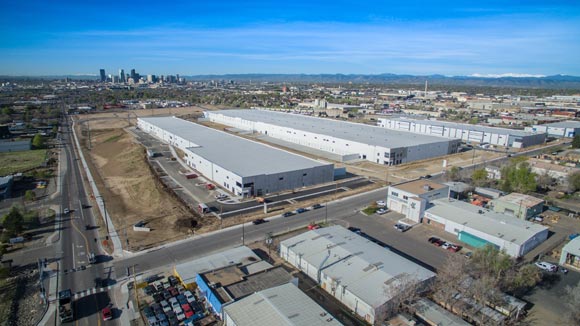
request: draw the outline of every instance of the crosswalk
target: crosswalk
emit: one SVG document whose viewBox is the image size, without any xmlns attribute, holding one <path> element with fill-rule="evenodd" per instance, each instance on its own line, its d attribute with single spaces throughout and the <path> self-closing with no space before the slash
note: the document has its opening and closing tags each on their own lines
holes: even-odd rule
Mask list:
<svg viewBox="0 0 580 326">
<path fill-rule="evenodd" d="M 93 294 L 99 293 L 106 292 L 110 290 L 114 287 L 114 285 L 110 285 L 106 287 L 101 287 L 97 288 L 95 287 L 81 291 L 76 292 L 74 296 L 75 300 L 76 299 L 82 298 Z"/>
</svg>

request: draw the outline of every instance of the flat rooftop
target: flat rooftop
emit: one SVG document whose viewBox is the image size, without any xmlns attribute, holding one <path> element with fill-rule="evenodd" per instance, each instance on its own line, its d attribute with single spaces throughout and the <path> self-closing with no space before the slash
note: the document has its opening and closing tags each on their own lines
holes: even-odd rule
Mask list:
<svg viewBox="0 0 580 326">
<path fill-rule="evenodd" d="M 568 121 L 563 121 L 559 122 L 544 124 L 541 126 L 560 128 L 580 128 L 580 121 L 576 121 L 566 120 Z"/>
<path fill-rule="evenodd" d="M 424 211 L 435 215 L 495 237 L 520 245 L 524 243 L 537 234 L 548 229 L 547 227 L 510 216 L 492 211 L 469 203 L 452 199 L 439 199 L 432 201 L 431 206 Z"/>
<path fill-rule="evenodd" d="M 540 204 L 544 204 L 544 200 L 529 195 L 518 193 L 511 193 L 494 200 L 495 201 L 500 201 L 516 205 L 521 205 L 530 208 Z"/>
<path fill-rule="evenodd" d="M 305 325 L 314 326 L 340 326 L 341 324 L 323 308 L 292 284 L 285 284 L 279 286 L 260 291 L 240 300 L 224 306 L 223 310 L 234 322 L 237 326 L 272 326 L 276 325 L 293 326 L 301 326 Z"/>
<path fill-rule="evenodd" d="M 431 181 L 427 179 L 418 179 L 420 180 L 415 180 L 393 185 L 391 185 L 392 188 L 396 188 L 417 195 L 421 195 L 428 192 L 445 188 L 450 186 L 447 185 Z"/>
<path fill-rule="evenodd" d="M 438 126 L 452 128 L 458 128 L 489 133 L 507 134 L 515 136 L 531 136 L 536 134 L 519 130 L 495 127 L 468 124 L 443 121 L 426 119 L 417 119 L 405 117 L 397 117 L 393 118 L 380 118 L 378 119 L 395 120 L 412 123 L 415 122 L 415 123 L 428 124 L 432 126 Z"/>
<path fill-rule="evenodd" d="M 139 118 L 144 121 L 150 123 L 175 135 L 198 145 L 199 146 L 187 148 L 187 150 L 243 177 L 287 172 L 323 166 L 332 166 L 332 164 L 320 162 L 260 143 L 236 136 L 175 117 L 153 117 L 149 118 Z"/>
<path fill-rule="evenodd" d="M 430 324 L 434 325 L 451 326 L 467 326 L 471 325 L 458 316 L 457 316 L 436 304 L 436 303 L 430 300 L 422 298 L 412 305 L 415 310 L 416 315 Z"/>
<path fill-rule="evenodd" d="M 397 293 L 388 290 L 391 285 L 395 287 L 406 284 L 406 281 L 416 281 L 421 282 L 436 277 L 434 273 L 419 265 L 357 234 L 352 232 L 338 225 L 309 231 L 281 242 L 281 245 L 298 254 L 312 266 L 316 267 L 329 277 L 340 282 L 345 288 L 363 301 L 372 306 L 377 307 L 390 300 Z"/>
<path fill-rule="evenodd" d="M 225 116 L 242 119 L 255 122 L 261 122 L 278 126 L 320 134 L 370 145 L 379 146 L 387 148 L 399 148 L 426 144 L 441 143 L 450 143 L 450 139 L 442 137 L 422 135 L 409 132 L 387 129 L 380 127 L 356 123 L 307 116 L 296 114 L 278 112 L 261 110 L 225 110 L 221 111 L 209 111 L 210 114 L 221 114 Z"/>
<path fill-rule="evenodd" d="M 578 236 L 573 239 L 564 246 L 562 251 L 565 252 L 567 252 L 576 256 L 580 256 L 580 236 Z"/>
</svg>

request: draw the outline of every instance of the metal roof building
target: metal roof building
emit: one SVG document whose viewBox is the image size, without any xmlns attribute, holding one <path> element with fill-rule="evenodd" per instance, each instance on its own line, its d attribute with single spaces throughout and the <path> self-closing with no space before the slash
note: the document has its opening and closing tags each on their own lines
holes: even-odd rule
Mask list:
<svg viewBox="0 0 580 326">
<path fill-rule="evenodd" d="M 580 121 L 563 121 L 559 122 L 544 124 L 534 125 L 525 129 L 529 131 L 541 133 L 546 133 L 550 136 L 555 137 L 573 137 L 580 134 Z"/>
<path fill-rule="evenodd" d="M 257 292 L 241 300 L 232 303 L 223 307 L 223 319 L 226 326 L 272 326 L 277 325 L 300 326 L 304 325 L 315 326 L 340 326 L 342 324 L 295 286 L 289 283 Z"/>
<path fill-rule="evenodd" d="M 467 326 L 472 325 L 461 318 L 446 310 L 432 301 L 427 299 L 422 298 L 412 305 L 415 311 L 415 315 L 430 325 L 447 326 Z"/>
<path fill-rule="evenodd" d="M 458 139 L 468 142 L 486 143 L 499 146 L 521 148 L 544 143 L 546 136 L 544 133 L 537 133 L 511 129 L 478 125 L 433 120 L 419 119 L 414 119 L 403 117 L 396 117 L 392 118 L 378 118 L 378 126 L 394 130 L 408 131 L 420 134 L 444 137 Z"/>
<path fill-rule="evenodd" d="M 269 146 L 184 120 L 173 117 L 138 118 L 138 127 L 144 131 L 150 133 L 163 141 L 179 148 L 185 152 L 185 161 L 193 168 L 220 186 L 237 195 L 254 196 L 334 181 L 334 168 L 332 164 L 320 162 Z"/>
<path fill-rule="evenodd" d="M 490 243 L 500 250 L 505 250 L 507 254 L 516 257 L 522 256 L 547 239 L 548 233 L 547 227 L 486 209 L 465 202 L 452 199 L 438 199 L 431 202 L 432 205 L 425 210 L 424 223 L 441 227 L 446 231 L 458 236 L 458 240 L 462 241 L 474 247 L 480 247 Z"/>
<path fill-rule="evenodd" d="M 372 324 L 375 320 L 386 307 L 389 301 L 397 294 L 397 290 L 415 281 L 420 285 L 433 279 L 436 274 L 423 267 L 397 254 L 374 243 L 367 239 L 340 226 L 333 226 L 309 231 L 289 239 L 280 242 L 280 253 L 281 257 L 316 281 L 324 289 L 368 322 Z"/>
<path fill-rule="evenodd" d="M 560 259 L 559 264 L 563 266 L 565 265 L 576 269 L 580 271 L 580 236 L 577 236 L 574 238 L 563 247 Z"/>
<path fill-rule="evenodd" d="M 226 110 L 222 111 L 207 111 L 204 115 L 214 122 L 245 130 L 250 130 L 271 137 L 329 152 L 343 156 L 343 160 L 364 159 L 375 163 L 392 165 L 454 153 L 458 150 L 459 141 L 441 137 L 421 135 L 402 131 L 391 130 L 369 125 L 306 116 L 302 115 L 260 110 Z"/>
</svg>

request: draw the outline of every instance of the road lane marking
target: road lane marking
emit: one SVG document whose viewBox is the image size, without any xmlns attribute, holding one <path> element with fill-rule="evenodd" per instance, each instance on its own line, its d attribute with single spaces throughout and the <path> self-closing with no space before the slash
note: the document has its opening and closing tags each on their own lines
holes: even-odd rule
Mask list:
<svg viewBox="0 0 580 326">
<path fill-rule="evenodd" d="M 72 251 L 73 263 L 73 269 L 76 269 L 76 261 L 75 250 L 75 246 L 73 243 L 72 247 Z"/>
</svg>

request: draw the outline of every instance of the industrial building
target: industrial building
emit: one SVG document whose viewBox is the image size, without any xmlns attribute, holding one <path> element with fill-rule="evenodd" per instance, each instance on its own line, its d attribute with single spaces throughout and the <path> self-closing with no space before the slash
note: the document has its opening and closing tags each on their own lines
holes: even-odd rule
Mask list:
<svg viewBox="0 0 580 326">
<path fill-rule="evenodd" d="M 415 311 L 415 315 L 428 325 L 435 326 L 468 326 L 472 325 L 465 321 L 460 317 L 446 310 L 429 299 L 422 298 L 413 304 L 413 310 Z"/>
<path fill-rule="evenodd" d="M 208 179 L 232 193 L 239 196 L 257 196 L 330 182 L 334 180 L 334 164 L 323 163 L 294 154 L 269 146 L 197 124 L 173 117 L 138 118 L 138 128 L 185 152 L 185 162 Z"/>
<path fill-rule="evenodd" d="M 456 153 L 459 146 L 460 141 L 441 137 L 421 135 L 407 132 L 386 129 L 375 126 L 293 114 L 260 110 L 226 110 L 224 111 L 209 111 L 204 114 L 210 121 L 236 128 L 250 131 L 287 142 L 304 146 L 331 153 L 337 156 L 339 160 L 344 161 L 363 159 L 379 164 L 394 165 Z"/>
<path fill-rule="evenodd" d="M 575 269 L 580 271 L 580 236 L 577 236 L 574 238 L 563 247 L 560 258 L 559 263 L 562 266 L 567 266 Z"/>
<path fill-rule="evenodd" d="M 387 208 L 405 215 L 406 218 L 416 223 L 420 223 L 424 212 L 430 201 L 442 198 L 448 198 L 450 193 L 450 189 L 449 185 L 442 184 L 430 181 L 426 179 L 420 179 L 389 186 L 387 198 Z"/>
<path fill-rule="evenodd" d="M 546 124 L 534 125 L 525 128 L 526 131 L 534 132 L 539 133 L 545 133 L 551 137 L 559 137 L 557 138 L 567 137 L 572 138 L 577 135 L 580 135 L 580 121 L 561 121 L 563 122 L 558 122 Z"/>
<path fill-rule="evenodd" d="M 306 325 L 311 326 L 338 326 L 343 325 L 314 301 L 292 284 L 289 283 L 257 292 L 245 298 L 223 307 L 223 319 L 226 326 L 272 326 L 277 325 L 300 326 Z"/>
<path fill-rule="evenodd" d="M 434 279 L 435 273 L 397 254 L 374 243 L 367 239 L 340 226 L 333 226 L 309 231 L 281 242 L 279 248 L 281 257 L 295 267 L 317 282 L 321 287 L 370 324 L 374 324 L 376 319 L 387 309 L 389 303 L 398 293 L 400 289 L 412 284 L 422 286 Z"/>
<path fill-rule="evenodd" d="M 543 212 L 544 200 L 528 195 L 517 193 L 510 193 L 510 194 L 500 197 L 491 201 L 490 204 L 494 211 L 516 217 L 522 219 L 529 219 L 542 213 Z"/>
<path fill-rule="evenodd" d="M 458 240 L 477 248 L 490 243 L 498 249 L 513 257 L 521 257 L 547 239 L 548 233 L 548 228 L 544 226 L 499 213 L 461 201 L 449 199 L 439 199 L 432 201 L 430 206 L 425 210 L 423 223 L 443 229 L 447 232 L 456 235 Z"/>
<path fill-rule="evenodd" d="M 545 143 L 546 138 L 546 134 L 539 132 L 534 133 L 525 131 L 478 125 L 466 124 L 424 119 L 426 120 L 413 119 L 405 117 L 395 117 L 393 118 L 379 118 L 377 125 L 384 128 L 395 130 L 411 132 L 423 135 L 427 135 L 443 137 L 454 139 L 460 139 L 465 142 L 484 143 L 496 146 L 522 148 Z"/>
</svg>

